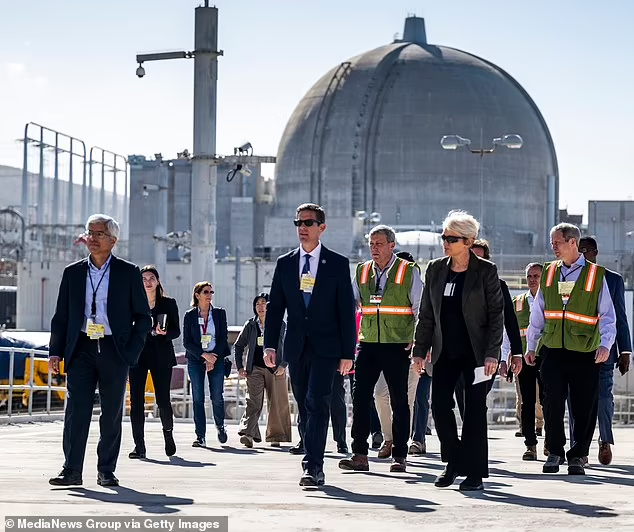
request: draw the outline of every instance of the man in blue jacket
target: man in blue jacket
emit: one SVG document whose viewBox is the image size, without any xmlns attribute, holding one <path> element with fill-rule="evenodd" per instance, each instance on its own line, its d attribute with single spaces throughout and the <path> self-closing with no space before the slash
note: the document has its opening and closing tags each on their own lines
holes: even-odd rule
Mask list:
<svg viewBox="0 0 634 532">
<path fill-rule="evenodd" d="M 614 369 L 616 365 L 623 376 L 629 369 L 632 350 L 630 330 L 626 315 L 624 282 L 621 275 L 606 268 L 605 278 L 615 308 L 617 333 L 616 340 L 611 349 L 609 359 L 601 365 L 600 372 L 599 402 L 598 407 L 598 419 L 600 436 L 598 457 L 600 464 L 609 465 L 612 460 L 612 452 L 611 447 L 614 443 L 612 424 L 614 409 L 613 397 Z M 598 246 L 594 237 L 581 237 L 579 244 L 579 249 L 584 255 L 586 260 L 596 263 L 598 252 Z"/>
</svg>

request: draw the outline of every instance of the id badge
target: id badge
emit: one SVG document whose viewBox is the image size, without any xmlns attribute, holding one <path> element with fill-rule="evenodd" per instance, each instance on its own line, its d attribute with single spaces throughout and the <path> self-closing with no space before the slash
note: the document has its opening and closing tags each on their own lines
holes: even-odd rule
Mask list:
<svg viewBox="0 0 634 532">
<path fill-rule="evenodd" d="M 257 346 L 262 347 L 264 346 L 264 340 L 263 336 L 258 336 L 257 339 Z"/>
<path fill-rule="evenodd" d="M 563 296 L 570 296 L 571 293 L 575 285 L 575 281 L 565 281 L 561 282 L 558 282 L 558 293 Z"/>
<path fill-rule="evenodd" d="M 312 275 L 308 274 L 302 274 L 300 284 L 300 291 L 307 293 L 312 293 L 313 289 L 315 285 L 315 278 L 311 276 Z"/>
<path fill-rule="evenodd" d="M 102 324 L 95 323 L 90 318 L 87 322 L 86 335 L 92 340 L 97 340 L 103 338 L 105 335 L 105 326 Z"/>
<path fill-rule="evenodd" d="M 371 295 L 370 298 L 370 304 L 380 305 L 382 301 L 382 296 L 378 295 Z"/>
<path fill-rule="evenodd" d="M 202 347 L 203 349 L 207 349 L 209 346 L 212 340 L 212 336 L 213 335 L 205 334 L 201 336 L 201 341 Z"/>
<path fill-rule="evenodd" d="M 200 317 L 198 319 L 198 324 L 200 325 L 204 325 L 205 323 L 205 322 L 204 318 Z"/>
<path fill-rule="evenodd" d="M 455 283 L 452 283 L 448 282 L 445 287 L 443 296 L 448 297 L 454 296 L 453 295 L 455 288 Z"/>
</svg>

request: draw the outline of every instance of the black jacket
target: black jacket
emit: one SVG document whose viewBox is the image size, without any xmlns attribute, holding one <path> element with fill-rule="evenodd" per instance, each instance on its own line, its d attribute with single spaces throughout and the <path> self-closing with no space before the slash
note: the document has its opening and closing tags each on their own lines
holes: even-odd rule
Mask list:
<svg viewBox="0 0 634 532">
<path fill-rule="evenodd" d="M 143 348 L 147 334 L 151 327 L 151 315 L 139 268 L 135 265 L 112 255 L 110 265 L 107 306 L 108 319 L 116 349 L 123 361 L 129 365 L 135 365 Z M 88 272 L 88 257 L 66 267 L 63 273 L 57 301 L 56 310 L 51 322 L 51 332 L 49 348 L 49 356 L 56 356 L 65 361 L 66 368 L 69 364 L 84 322 L 86 291 L 86 283 Z"/>
<path fill-rule="evenodd" d="M 200 326 L 198 322 L 198 307 L 192 307 L 184 314 L 183 333 L 183 345 L 186 350 L 186 355 L 188 359 L 199 362 L 202 358 L 203 351 L 201 341 L 201 337 Z M 228 342 L 228 333 L 227 318 L 225 309 L 218 307 L 211 307 L 211 314 L 214 324 L 216 345 L 213 352 L 217 355 L 218 359 L 224 358 L 230 356 L 230 348 Z"/>
<path fill-rule="evenodd" d="M 150 330 L 147 336 L 145 345 L 140 357 L 149 359 L 156 364 L 162 366 L 174 367 L 177 364 L 173 345 L 173 341 L 181 335 L 180 320 L 177 304 L 175 299 L 168 297 L 161 297 L 156 302 L 153 314 L 157 316 L 164 314 L 167 316 L 166 321 L 166 335 L 152 335 Z M 157 323 L 153 323 L 154 329 Z"/>
<path fill-rule="evenodd" d="M 494 358 L 499 360 L 503 336 L 504 318 L 504 302 L 495 264 L 480 258 L 470 251 L 470 259 L 464 283 L 462 298 L 463 313 L 471 345 L 478 365 L 483 366 L 485 358 Z M 448 256 L 430 262 L 427 268 L 418 322 L 416 328 L 413 356 L 425 358 L 430 348 L 432 365 L 437 362 L 442 350 L 441 308 L 446 281 L 450 266 Z"/>
<path fill-rule="evenodd" d="M 253 366 L 253 353 L 256 347 L 257 339 L 259 335 L 259 327 L 257 323 L 258 317 L 256 316 L 246 321 L 234 345 L 235 360 L 237 369 L 246 369 L 248 374 L 251 374 Z M 276 352 L 276 370 L 279 366 L 286 367 L 288 363 L 283 360 L 283 348 L 285 332 L 285 323 L 282 323 L 280 338 Z M 246 347 L 248 354 L 244 355 Z"/>
</svg>

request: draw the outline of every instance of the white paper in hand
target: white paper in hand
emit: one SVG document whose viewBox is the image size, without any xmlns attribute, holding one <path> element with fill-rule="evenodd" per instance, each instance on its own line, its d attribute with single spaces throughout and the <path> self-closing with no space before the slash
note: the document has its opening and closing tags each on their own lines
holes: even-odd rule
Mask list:
<svg viewBox="0 0 634 532">
<path fill-rule="evenodd" d="M 483 366 L 479 366 L 474 369 L 474 378 L 473 385 L 479 384 L 480 383 L 491 379 L 492 375 L 489 376 L 485 375 L 485 367 Z"/>
</svg>

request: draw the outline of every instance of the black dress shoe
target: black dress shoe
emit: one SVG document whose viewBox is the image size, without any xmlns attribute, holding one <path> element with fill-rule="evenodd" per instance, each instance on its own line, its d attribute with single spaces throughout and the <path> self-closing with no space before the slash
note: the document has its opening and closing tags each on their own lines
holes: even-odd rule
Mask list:
<svg viewBox="0 0 634 532">
<path fill-rule="evenodd" d="M 337 452 L 340 454 L 348 454 L 349 450 L 348 449 L 347 444 L 343 443 L 345 444 L 338 444 L 337 447 Z"/>
<path fill-rule="evenodd" d="M 197 437 L 195 441 L 192 443 L 192 447 L 199 447 L 204 448 L 206 445 L 205 438 L 199 437 Z"/>
<path fill-rule="evenodd" d="M 218 427 L 217 436 L 218 434 L 218 439 L 220 444 L 224 444 L 228 441 L 228 436 L 225 428 L 224 426 L 219 428 Z"/>
<path fill-rule="evenodd" d="M 146 457 L 146 453 L 145 449 L 141 450 L 139 450 L 136 446 L 133 451 L 129 453 L 129 458 L 132 459 L 145 459 Z"/>
<path fill-rule="evenodd" d="M 82 475 L 79 473 L 72 472 L 66 469 L 63 469 L 58 476 L 49 479 L 49 484 L 56 486 L 74 486 L 83 484 Z"/>
<path fill-rule="evenodd" d="M 460 483 L 459 490 L 462 491 L 481 491 L 484 489 L 482 479 L 478 477 L 468 476 L 465 480 Z"/>
<path fill-rule="evenodd" d="M 119 480 L 115 477 L 114 473 L 105 473 L 99 472 L 97 479 L 97 484 L 101 486 L 119 486 Z"/>
<path fill-rule="evenodd" d="M 290 448 L 289 451 L 292 454 L 297 455 L 301 455 L 305 454 L 305 451 L 302 440 L 297 445 Z"/>
<path fill-rule="evenodd" d="M 173 438 L 173 429 L 167 430 L 164 429 L 163 432 L 165 444 L 165 452 L 168 457 L 173 456 L 176 452 L 176 446 L 175 442 Z"/>
<path fill-rule="evenodd" d="M 324 485 L 325 481 L 325 474 L 321 471 L 314 473 L 310 473 L 309 471 L 305 471 L 300 479 L 299 485 L 303 487 L 315 487 L 319 486 Z"/>
<path fill-rule="evenodd" d="M 372 441 L 371 448 L 376 450 L 380 448 L 382 443 L 383 443 L 384 438 L 382 433 L 381 432 L 377 432 L 372 435 Z"/>
<path fill-rule="evenodd" d="M 458 476 L 458 473 L 453 466 L 448 464 L 445 468 L 443 472 L 439 475 L 434 483 L 436 487 L 448 487 L 452 485 L 455 480 Z"/>
</svg>

